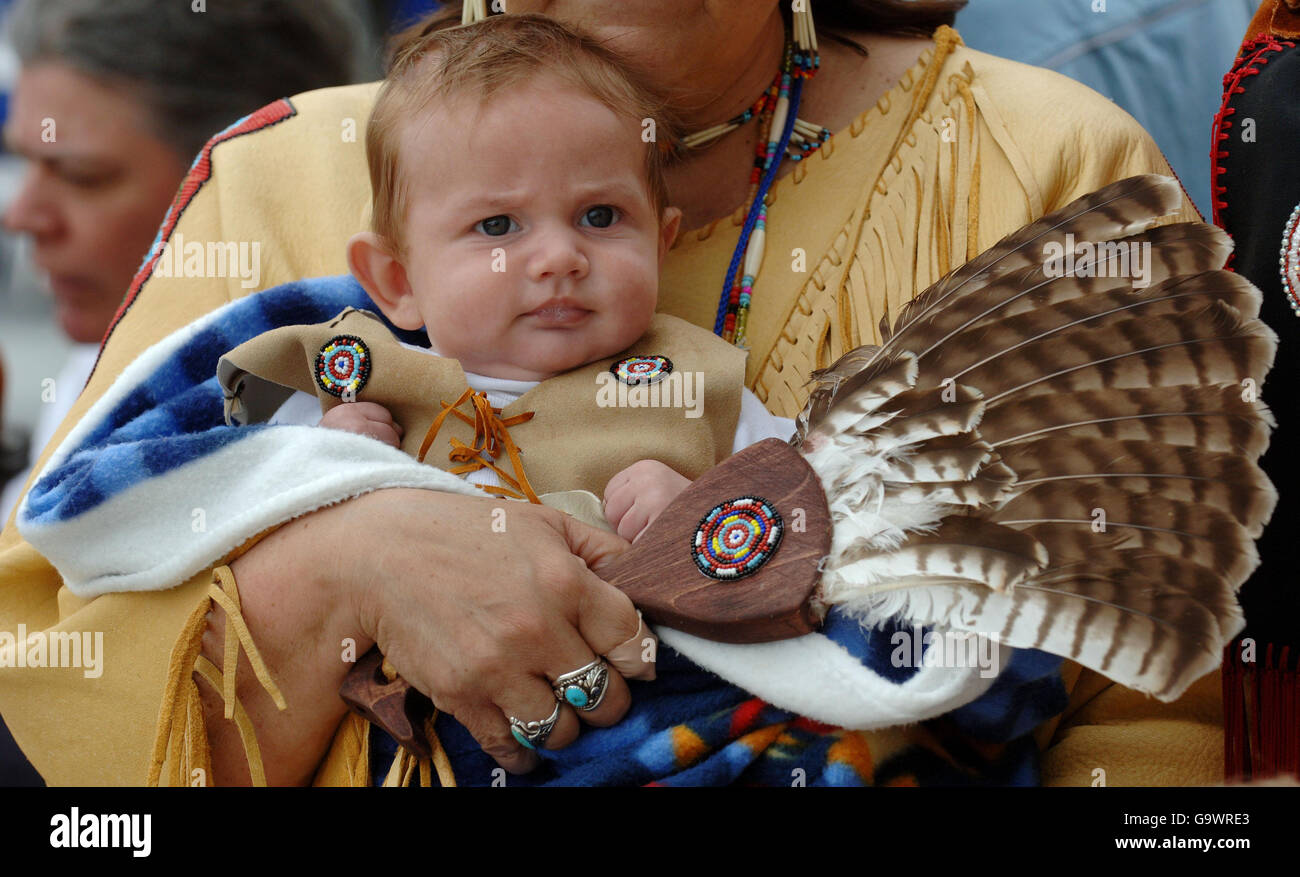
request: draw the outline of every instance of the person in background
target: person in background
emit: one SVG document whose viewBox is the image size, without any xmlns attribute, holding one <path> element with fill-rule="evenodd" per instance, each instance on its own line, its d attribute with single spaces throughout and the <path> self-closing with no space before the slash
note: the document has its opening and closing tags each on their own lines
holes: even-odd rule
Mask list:
<svg viewBox="0 0 1300 877">
<path fill-rule="evenodd" d="M 75 344 L 31 437 L 29 468 L 13 478 L 0 495 L 0 522 L 7 520 L 44 446 L 79 394 L 95 362 L 101 341 L 191 164 L 211 136 L 264 105 L 287 95 L 375 78 L 381 53 L 360 4 L 343 0 L 223 0 L 196 8 L 194 4 L 151 0 L 22 0 L 14 5 L 7 30 L 22 65 L 4 126 L 5 148 L 29 160 L 26 179 L 2 215 L 5 231 L 31 236 L 33 260 L 47 276 L 59 327 Z M 6 730 L 0 740 L 0 784 L 36 779 L 13 765 L 25 767 Z M 23 373 L 23 362 L 7 362 L 10 385 L 46 377 Z"/>
<path fill-rule="evenodd" d="M 2 215 L 7 232 L 31 235 L 35 262 L 47 276 L 60 329 L 77 344 L 55 384 L 56 411 L 45 412 L 31 446 L 34 458 L 76 397 L 94 361 L 101 340 L 191 162 L 209 137 L 261 106 L 288 94 L 362 80 L 375 73 L 370 53 L 358 45 L 357 14 L 346 0 L 266 2 L 234 0 L 195 11 L 192 5 L 150 0 L 25 0 L 14 6 L 9 33 L 22 65 L 4 131 L 6 146 L 31 162 L 24 185 Z M 0 506 L 6 518 L 28 474 L 24 471 L 9 487 Z M 10 363 L 12 381 L 22 381 L 21 363 Z"/>
</svg>

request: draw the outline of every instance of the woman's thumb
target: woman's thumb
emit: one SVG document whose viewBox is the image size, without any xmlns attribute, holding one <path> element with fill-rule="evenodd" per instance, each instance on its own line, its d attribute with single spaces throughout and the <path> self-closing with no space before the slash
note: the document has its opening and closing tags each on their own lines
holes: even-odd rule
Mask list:
<svg viewBox="0 0 1300 877">
<path fill-rule="evenodd" d="M 565 538 L 571 552 L 582 559 L 594 573 L 600 574 L 602 568 L 613 562 L 631 547 L 631 543 L 615 533 L 593 527 L 568 514 L 562 516 Z"/>
</svg>

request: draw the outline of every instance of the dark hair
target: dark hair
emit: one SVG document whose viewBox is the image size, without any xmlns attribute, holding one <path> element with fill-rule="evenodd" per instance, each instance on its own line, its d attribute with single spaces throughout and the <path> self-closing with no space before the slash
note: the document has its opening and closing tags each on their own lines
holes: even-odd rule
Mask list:
<svg viewBox="0 0 1300 877">
<path fill-rule="evenodd" d="M 865 49 L 851 40 L 838 36 L 836 31 L 871 31 L 928 36 L 940 25 L 952 25 L 958 12 L 967 5 L 968 0 L 818 0 L 813 11 L 815 25 L 819 33 L 851 46 L 865 54 Z M 433 30 L 458 24 L 462 15 L 460 3 L 448 2 L 439 9 L 395 36 L 390 47 L 390 57 L 394 56 L 407 42 Z M 782 14 L 789 18 L 791 5 L 789 0 L 781 0 Z M 501 14 L 489 11 L 489 15 Z"/>
<path fill-rule="evenodd" d="M 19 0 L 9 22 L 10 37 L 23 65 L 55 60 L 95 79 L 126 89 L 148 109 L 156 135 L 186 159 L 194 156 L 211 136 L 247 114 L 279 98 L 309 90 L 370 78 L 363 43 L 370 29 L 348 0 L 212 0 L 199 10 L 188 0 Z"/>
</svg>

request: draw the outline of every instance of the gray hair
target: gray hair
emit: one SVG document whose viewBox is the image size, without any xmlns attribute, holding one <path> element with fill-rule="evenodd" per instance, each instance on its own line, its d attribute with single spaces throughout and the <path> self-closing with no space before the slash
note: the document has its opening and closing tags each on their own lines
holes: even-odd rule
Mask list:
<svg viewBox="0 0 1300 877">
<path fill-rule="evenodd" d="M 10 39 L 23 65 L 53 60 L 130 93 L 148 110 L 154 133 L 188 161 L 212 135 L 261 106 L 299 92 L 372 78 L 378 60 L 374 34 L 354 3 L 341 0 L 167 0 L 19 0 L 9 21 Z"/>
</svg>

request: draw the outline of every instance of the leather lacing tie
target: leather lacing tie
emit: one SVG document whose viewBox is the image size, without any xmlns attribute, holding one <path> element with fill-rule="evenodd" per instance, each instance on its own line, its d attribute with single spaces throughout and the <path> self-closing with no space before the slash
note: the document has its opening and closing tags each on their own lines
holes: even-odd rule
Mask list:
<svg viewBox="0 0 1300 877">
<path fill-rule="evenodd" d="M 475 433 L 472 447 L 453 437 L 450 441 L 452 448 L 448 456 L 450 462 L 462 464 L 448 470 L 452 474 L 461 475 L 488 468 L 495 472 L 506 486 L 475 485 L 486 492 L 542 504 L 527 480 L 520 457 L 520 451 L 510 436 L 507 428 L 531 420 L 535 412 L 530 411 L 502 419 L 501 410 L 491 406 L 485 393 L 467 387 L 458 400 L 452 405 L 440 400 L 443 409 L 433 421 L 419 449 L 417 460 L 423 462 L 435 438 L 448 414 L 453 414 L 474 428 Z M 514 471 L 513 477 L 481 455 L 486 453 L 489 458 L 499 458 L 503 447 L 506 451 Z M 471 402 L 474 410 L 473 418 L 458 409 L 467 401 Z"/>
</svg>

